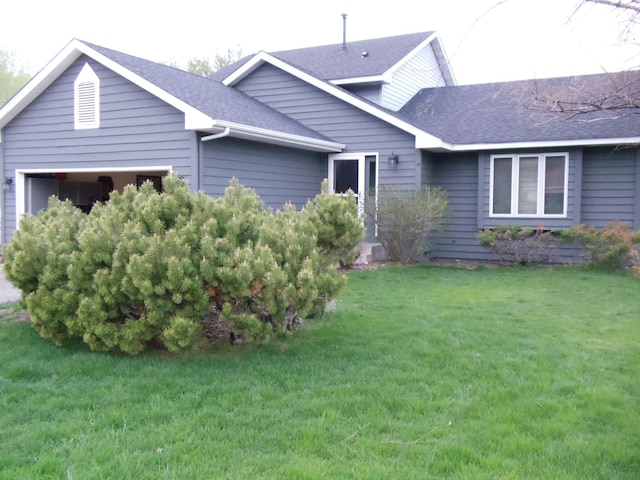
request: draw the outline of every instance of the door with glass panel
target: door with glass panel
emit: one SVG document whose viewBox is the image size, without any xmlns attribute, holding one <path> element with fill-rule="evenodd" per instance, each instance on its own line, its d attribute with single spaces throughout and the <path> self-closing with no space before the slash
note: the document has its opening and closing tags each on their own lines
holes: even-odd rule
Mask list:
<svg viewBox="0 0 640 480">
<path fill-rule="evenodd" d="M 363 212 L 366 198 L 372 197 L 374 201 L 377 193 L 377 154 L 339 154 L 329 156 L 329 180 L 330 192 L 338 194 L 345 194 L 350 190 L 354 191 L 359 207 L 360 214 Z"/>
</svg>

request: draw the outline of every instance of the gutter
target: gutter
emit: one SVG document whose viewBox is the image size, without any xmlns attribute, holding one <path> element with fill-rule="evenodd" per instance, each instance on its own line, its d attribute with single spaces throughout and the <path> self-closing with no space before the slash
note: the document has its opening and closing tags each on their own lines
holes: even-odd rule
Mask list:
<svg viewBox="0 0 640 480">
<path fill-rule="evenodd" d="M 232 132 L 234 138 L 243 139 L 294 148 L 300 148 L 318 152 L 332 153 L 341 152 L 346 148 L 345 144 L 337 143 L 332 141 L 315 139 L 298 135 L 293 135 L 271 130 L 223 121 L 215 120 L 214 125 L 219 128 L 225 129 L 221 132 L 200 138 L 201 142 L 204 142 L 230 136 Z"/>
</svg>

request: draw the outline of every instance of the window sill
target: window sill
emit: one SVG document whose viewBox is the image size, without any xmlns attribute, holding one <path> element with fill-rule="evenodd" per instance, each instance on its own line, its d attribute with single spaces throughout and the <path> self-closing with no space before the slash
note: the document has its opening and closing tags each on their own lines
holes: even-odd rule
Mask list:
<svg viewBox="0 0 640 480">
<path fill-rule="evenodd" d="M 516 219 L 528 219 L 532 220 L 555 219 L 567 219 L 568 215 L 564 214 L 560 215 L 517 215 L 495 214 L 489 214 L 488 218 Z"/>
</svg>

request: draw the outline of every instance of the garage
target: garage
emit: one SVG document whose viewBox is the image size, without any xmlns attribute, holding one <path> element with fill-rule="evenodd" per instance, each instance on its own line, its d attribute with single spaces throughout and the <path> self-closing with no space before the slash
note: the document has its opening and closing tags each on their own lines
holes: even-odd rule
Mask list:
<svg viewBox="0 0 640 480">
<path fill-rule="evenodd" d="M 164 166 L 157 167 L 106 169 L 80 169 L 54 170 L 32 169 L 16 170 L 16 205 L 17 221 L 24 213 L 35 214 L 42 210 L 46 209 L 49 197 L 54 196 L 62 200 L 70 200 L 76 207 L 88 213 L 96 202 L 100 202 L 108 200 L 110 192 L 115 191 L 122 192 L 126 185 L 141 185 L 146 181 L 151 181 L 157 190 L 161 190 L 162 177 L 172 171 L 172 167 Z"/>
</svg>

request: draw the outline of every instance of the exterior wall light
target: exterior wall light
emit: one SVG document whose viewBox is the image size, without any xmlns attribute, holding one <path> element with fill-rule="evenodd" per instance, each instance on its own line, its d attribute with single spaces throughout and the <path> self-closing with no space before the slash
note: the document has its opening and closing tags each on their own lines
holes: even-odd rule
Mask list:
<svg viewBox="0 0 640 480">
<path fill-rule="evenodd" d="M 393 169 L 397 168 L 399 160 L 399 155 L 392 152 L 392 153 L 388 158 L 388 168 Z"/>
<path fill-rule="evenodd" d="M 2 185 L 3 190 L 10 190 L 13 183 L 13 178 L 9 177 L 5 177 L 5 179 Z"/>
</svg>

